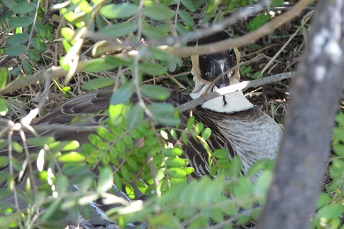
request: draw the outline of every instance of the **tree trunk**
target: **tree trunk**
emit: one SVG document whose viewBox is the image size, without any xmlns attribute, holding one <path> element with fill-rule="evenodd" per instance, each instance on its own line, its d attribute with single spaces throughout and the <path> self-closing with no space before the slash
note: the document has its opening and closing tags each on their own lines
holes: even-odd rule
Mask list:
<svg viewBox="0 0 344 229">
<path fill-rule="evenodd" d="M 315 212 L 316 201 L 321 189 L 326 163 L 330 154 L 332 129 L 344 79 L 343 37 L 344 33 L 344 0 L 319 0 L 317 3 L 316 12 L 313 19 L 309 43 L 298 69 L 299 76 L 294 80 L 291 92 L 292 97 L 290 103 L 286 126 L 286 130 L 280 146 L 274 178 L 267 197 L 267 202 L 260 219 L 257 228 L 264 229 L 288 228 L 293 229 L 306 229 L 310 227 L 311 215 Z"/>
</svg>

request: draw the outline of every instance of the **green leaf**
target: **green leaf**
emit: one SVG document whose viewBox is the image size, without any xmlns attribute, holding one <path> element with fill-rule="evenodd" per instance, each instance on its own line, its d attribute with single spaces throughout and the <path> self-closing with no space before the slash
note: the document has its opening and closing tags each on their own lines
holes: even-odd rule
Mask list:
<svg viewBox="0 0 344 229">
<path fill-rule="evenodd" d="M 166 116 L 153 116 L 153 119 L 159 123 L 166 126 L 179 126 L 180 124 L 180 119 L 178 118 Z"/>
<path fill-rule="evenodd" d="M 131 157 L 129 157 L 129 159 L 128 157 L 126 161 L 127 163 L 132 169 L 137 170 L 139 169 L 139 167 L 136 161 Z"/>
<path fill-rule="evenodd" d="M 72 29 L 68 27 L 65 27 L 61 29 L 61 33 L 62 37 L 66 39 L 66 40 L 72 44 L 74 43 L 72 42 L 75 35 L 75 31 Z"/>
<path fill-rule="evenodd" d="M 128 82 L 119 87 L 112 95 L 110 99 L 110 104 L 112 105 L 116 105 L 121 103 L 125 103 L 129 101 L 135 91 L 135 86 L 133 82 L 131 81 L 129 82 Z"/>
<path fill-rule="evenodd" d="M 40 57 L 41 58 L 39 53 L 35 50 L 28 50 L 27 52 L 28 58 L 29 56 L 30 61 L 36 62 L 40 61 Z"/>
<path fill-rule="evenodd" d="M 211 129 L 209 128 L 207 128 L 203 130 L 202 134 L 202 138 L 205 140 L 209 139 L 209 138 L 211 135 Z"/>
<path fill-rule="evenodd" d="M 166 5 L 159 3 L 152 3 L 148 5 L 145 5 L 144 10 L 144 15 L 151 18 L 151 19 L 160 21 L 167 20 L 171 18 L 175 15 L 175 12 L 167 7 Z"/>
<path fill-rule="evenodd" d="M 9 161 L 9 160 L 8 156 L 0 156 L 0 167 L 4 167 L 4 166 L 8 165 Z"/>
<path fill-rule="evenodd" d="M 11 143 L 13 148 L 14 148 L 14 150 L 20 153 L 24 152 L 23 151 L 23 147 L 17 142 L 13 142 Z"/>
<path fill-rule="evenodd" d="M 179 158 L 167 158 L 166 160 L 166 164 L 170 167 L 184 167 L 187 163 L 187 161 L 183 159 Z"/>
<path fill-rule="evenodd" d="M 128 106 L 124 104 L 118 104 L 114 105 L 110 105 L 109 108 L 109 114 L 111 122 L 115 125 L 120 124 L 123 120 L 125 116 L 128 109 Z"/>
<path fill-rule="evenodd" d="M 190 0 L 181 0 L 181 2 L 189 11 L 194 12 L 195 12 L 197 8 L 196 7 L 192 1 Z"/>
<path fill-rule="evenodd" d="M 201 133 L 204 127 L 204 124 L 200 122 L 196 124 L 195 127 L 195 134 L 198 135 Z"/>
<path fill-rule="evenodd" d="M 31 12 L 35 10 L 36 6 L 37 5 L 31 2 L 22 2 L 20 3 L 19 3 L 11 8 L 11 10 L 15 12 L 16 13 L 23 14 Z"/>
<path fill-rule="evenodd" d="M 282 6 L 283 6 L 284 0 L 272 0 L 271 3 L 271 7 Z"/>
<path fill-rule="evenodd" d="M 179 10 L 179 12 L 178 13 L 180 17 L 185 24 L 189 26 L 194 26 L 194 22 L 192 16 L 191 18 L 190 14 L 183 10 Z"/>
<path fill-rule="evenodd" d="M 115 173 L 114 176 L 114 185 L 115 183 L 116 187 L 120 187 L 121 189 L 122 185 L 122 184 L 120 176 L 119 177 L 118 173 Z"/>
<path fill-rule="evenodd" d="M 53 137 L 47 136 L 43 137 L 40 137 L 28 138 L 27 141 L 29 145 L 34 146 L 43 146 L 50 143 L 54 142 L 54 141 Z"/>
<path fill-rule="evenodd" d="M 30 75 L 32 75 L 32 67 L 29 61 L 25 60 L 23 60 L 22 63 L 22 67 L 25 73 L 25 74 Z"/>
<path fill-rule="evenodd" d="M 62 142 L 57 141 L 57 142 L 55 141 L 49 144 L 49 148 L 52 149 L 54 149 L 56 151 L 68 151 L 77 149 L 80 146 L 78 141 L 72 140 L 74 141 L 60 141 Z"/>
<path fill-rule="evenodd" d="M 106 192 L 108 190 L 112 187 L 113 183 L 113 175 L 112 171 L 110 167 L 106 167 L 100 170 L 100 172 L 98 182 L 97 191 L 100 193 Z"/>
<path fill-rule="evenodd" d="M 98 72 L 110 70 L 114 69 L 121 65 L 125 65 L 127 62 L 124 61 L 119 58 L 115 57 L 108 57 L 104 58 L 100 58 L 94 59 L 88 61 L 82 65 L 82 69 L 83 71 L 92 73 L 93 72 Z"/>
<path fill-rule="evenodd" d="M 169 176 L 176 178 L 182 178 L 186 176 L 186 172 L 182 169 L 180 168 L 169 168 L 168 171 Z"/>
<path fill-rule="evenodd" d="M 144 113 L 143 109 L 139 103 L 136 104 L 136 105 L 131 108 L 127 115 L 128 126 L 129 130 L 131 130 L 137 127 L 143 121 L 144 117 Z"/>
<path fill-rule="evenodd" d="M 267 159 L 262 159 L 257 162 L 251 166 L 251 167 L 247 173 L 246 176 L 252 176 L 256 175 L 259 171 L 266 169 L 268 169 L 272 170 L 274 165 L 274 161 L 266 158 Z"/>
<path fill-rule="evenodd" d="M 7 82 L 8 77 L 8 73 L 6 68 L 0 68 L 0 90 L 4 88 Z"/>
<path fill-rule="evenodd" d="M 266 195 L 269 187 L 272 180 L 272 175 L 273 177 L 272 171 L 266 170 L 260 175 L 255 184 L 254 189 L 254 194 L 260 199 L 266 198 L 265 197 Z"/>
<path fill-rule="evenodd" d="M 242 162 L 240 158 L 241 157 L 236 156 L 232 158 L 229 164 L 228 176 L 229 175 L 231 177 L 235 177 L 240 175 L 242 167 Z"/>
<path fill-rule="evenodd" d="M 138 25 L 132 22 L 123 22 L 125 23 L 120 23 L 113 25 L 108 26 L 101 29 L 100 30 L 99 32 L 110 38 L 115 38 L 127 35 L 132 32 L 136 31 Z"/>
<path fill-rule="evenodd" d="M 82 12 L 86 13 L 86 14 L 91 12 L 93 9 L 90 5 L 86 0 L 72 0 L 72 3 L 76 5 L 80 8 Z"/>
<path fill-rule="evenodd" d="M 10 9 L 16 6 L 17 4 L 17 2 L 13 0 L 2 0 L 2 3 Z"/>
<path fill-rule="evenodd" d="M 25 27 L 31 25 L 33 22 L 33 18 L 24 16 L 20 17 L 18 17 L 12 18 L 10 19 L 8 24 L 10 28 Z"/>
<path fill-rule="evenodd" d="M 81 154 L 77 152 L 70 152 L 72 153 L 68 153 L 63 155 L 58 158 L 58 161 L 63 162 L 80 162 L 85 160 L 85 156 L 84 156 Z"/>
<path fill-rule="evenodd" d="M 250 30 L 248 31 L 253 31 L 257 29 L 263 25 L 267 23 L 270 18 L 270 16 L 263 13 L 258 14 L 253 20 L 252 20 L 248 23 L 247 28 Z"/>
<path fill-rule="evenodd" d="M 147 38 L 152 39 L 156 39 L 165 37 L 167 34 L 168 33 L 164 30 L 156 26 L 152 26 L 147 23 L 143 23 L 142 28 L 143 33 Z"/>
<path fill-rule="evenodd" d="M 139 65 L 140 70 L 150 75 L 162 75 L 166 73 L 167 72 L 167 68 L 164 66 L 158 64 L 145 62 Z"/>
<path fill-rule="evenodd" d="M 123 177 L 126 181 L 130 181 L 131 179 L 130 173 L 128 169 L 125 165 L 122 165 L 120 171 Z"/>
<path fill-rule="evenodd" d="M 8 108 L 5 102 L 1 97 L 0 100 L 0 114 L 1 116 L 5 116 L 7 114 L 8 110 Z"/>
<path fill-rule="evenodd" d="M 321 193 L 319 196 L 316 207 L 319 208 L 329 203 L 330 203 L 331 199 L 331 198 L 328 193 Z"/>
<path fill-rule="evenodd" d="M 46 46 L 44 42 L 41 39 L 37 38 L 33 38 L 32 41 L 32 46 L 37 50 L 41 52 L 44 52 L 46 50 Z"/>
<path fill-rule="evenodd" d="M 92 90 L 97 89 L 104 88 L 112 86 L 115 82 L 115 79 L 111 78 L 95 78 L 97 79 L 92 79 L 81 85 L 81 88 L 85 90 Z"/>
<path fill-rule="evenodd" d="M 218 149 L 213 152 L 215 153 L 213 153 L 216 158 L 228 158 L 229 153 L 227 149 Z"/>
<path fill-rule="evenodd" d="M 149 46 L 148 48 L 147 46 L 147 56 L 158 60 L 165 61 L 170 61 L 173 57 L 173 56 L 166 52 L 160 49 L 153 47 Z"/>
<path fill-rule="evenodd" d="M 182 150 L 180 148 L 176 147 L 174 148 L 167 148 L 163 149 L 163 153 L 165 156 L 172 157 L 181 156 L 182 154 Z"/>
<path fill-rule="evenodd" d="M 29 35 L 24 33 L 18 33 L 20 34 L 15 34 L 11 36 L 8 37 L 6 41 L 9 44 L 14 45 L 19 44 L 23 44 L 28 41 L 29 37 Z"/>
<path fill-rule="evenodd" d="M 192 116 L 188 119 L 187 124 L 187 129 L 190 133 L 191 131 L 193 128 L 193 127 L 195 120 L 194 116 Z"/>
<path fill-rule="evenodd" d="M 337 144 L 333 146 L 333 151 L 334 151 L 336 155 L 343 157 L 344 155 L 344 145 L 340 144 Z"/>
<path fill-rule="evenodd" d="M 174 113 L 174 109 L 173 105 L 172 105 L 168 103 L 163 103 L 164 102 L 160 103 L 153 103 L 146 106 L 153 115 L 154 116 L 158 116 L 173 115 Z"/>
<path fill-rule="evenodd" d="M 143 86 L 142 84 L 140 88 L 142 93 L 146 96 L 153 99 L 160 100 L 165 100 L 170 97 L 170 91 L 163 87 L 156 85 L 148 84 L 144 84 Z"/>
<path fill-rule="evenodd" d="M 331 219 L 335 218 L 339 216 L 344 212 L 344 208 L 343 208 L 342 204 L 334 204 L 330 205 L 325 205 L 324 207 L 320 208 L 317 214 L 320 217 L 327 219 Z"/>
<path fill-rule="evenodd" d="M 110 19 L 123 18 L 128 18 L 133 16 L 138 13 L 138 8 L 137 6 L 133 4 L 124 3 L 122 4 L 110 4 L 105 6 L 101 8 L 100 13 L 103 16 Z"/>
<path fill-rule="evenodd" d="M 8 55 L 13 57 L 18 56 L 23 53 L 25 52 L 26 48 L 26 46 L 22 45 L 12 45 L 14 46 L 10 46 L 7 48 L 5 50 Z"/>
</svg>

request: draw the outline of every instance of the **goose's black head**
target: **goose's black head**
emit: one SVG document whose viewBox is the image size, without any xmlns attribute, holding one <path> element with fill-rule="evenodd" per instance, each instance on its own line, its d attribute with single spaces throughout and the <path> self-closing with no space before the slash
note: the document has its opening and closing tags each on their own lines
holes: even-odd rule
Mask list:
<svg viewBox="0 0 344 229">
<path fill-rule="evenodd" d="M 238 69 L 230 70 L 236 66 L 240 58 L 240 54 L 236 48 L 231 48 L 221 52 L 213 54 L 192 56 L 193 72 L 195 77 L 194 79 L 197 85 L 197 80 L 202 81 L 208 82 L 212 82 L 218 78 L 221 74 L 222 77 L 216 81 L 214 85 L 219 88 L 233 84 L 239 81 Z M 204 37 L 198 40 L 198 45 L 201 45 L 213 43 L 227 39 L 229 37 L 228 33 L 223 31 L 207 37 Z"/>
</svg>

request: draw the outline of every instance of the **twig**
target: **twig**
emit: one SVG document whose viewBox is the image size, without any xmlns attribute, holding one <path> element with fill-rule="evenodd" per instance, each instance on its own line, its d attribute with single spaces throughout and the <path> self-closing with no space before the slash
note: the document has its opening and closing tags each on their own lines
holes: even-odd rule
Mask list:
<svg viewBox="0 0 344 229">
<path fill-rule="evenodd" d="M 202 104 L 211 99 L 228 94 L 253 87 L 256 87 L 271 83 L 277 82 L 281 80 L 288 79 L 292 78 L 296 76 L 296 72 L 289 72 L 287 73 L 283 73 L 267 77 L 260 79 L 249 81 L 244 81 L 240 83 L 222 88 L 214 91 L 214 92 L 207 94 L 203 94 L 198 98 L 186 103 L 179 106 L 178 108 L 179 112 L 183 112 L 187 110 L 189 110 L 197 106 Z"/>
<path fill-rule="evenodd" d="M 196 30 L 178 38 L 174 38 L 168 37 L 169 38 L 147 40 L 146 43 L 153 46 L 170 45 L 175 45 L 176 44 L 181 45 L 191 41 L 193 41 L 203 36 L 208 36 L 215 33 L 225 29 L 243 19 L 248 17 L 248 16 L 256 14 L 260 12 L 266 8 L 269 4 L 269 2 L 265 0 L 261 0 L 260 2 L 252 6 L 244 7 L 236 12 L 235 12 L 229 17 L 225 19 L 220 23 L 216 24 L 206 28 Z M 120 43 L 112 39 L 99 33 L 88 31 L 86 35 L 89 38 L 94 39 L 92 40 L 106 41 L 107 45 L 106 44 L 107 51 L 112 51 L 120 47 L 129 47 L 127 46 L 136 47 L 140 47 L 143 43 L 129 41 L 129 42 Z"/>
<path fill-rule="evenodd" d="M 304 24 L 308 22 L 309 21 L 311 17 L 310 17 L 313 13 L 315 11 L 311 11 L 303 18 L 302 22 L 302 26 L 299 27 L 294 33 L 287 41 L 271 59 L 265 66 L 262 70 L 260 74 L 260 77 L 266 71 L 277 58 L 282 52 L 285 48 L 292 40 L 298 33 L 303 27 L 304 29 Z"/>
<path fill-rule="evenodd" d="M 183 48 L 161 47 L 161 48 L 174 55 L 181 56 L 199 55 L 210 54 L 222 51 L 222 50 L 226 50 L 233 47 L 240 47 L 252 43 L 266 35 L 271 33 L 277 28 L 299 15 L 308 5 L 315 0 L 301 0 L 289 11 L 275 18 L 258 29 L 243 36 L 237 38 L 231 39 L 227 39 L 223 41 L 218 42 L 205 45 L 200 45 L 196 47 L 181 47 Z"/>
</svg>

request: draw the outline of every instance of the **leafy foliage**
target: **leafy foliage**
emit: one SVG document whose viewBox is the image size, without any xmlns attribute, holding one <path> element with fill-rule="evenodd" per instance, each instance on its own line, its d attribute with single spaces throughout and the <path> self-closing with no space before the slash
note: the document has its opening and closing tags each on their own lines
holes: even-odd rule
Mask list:
<svg viewBox="0 0 344 229">
<path fill-rule="evenodd" d="M 86 91 L 116 85 L 108 109 L 101 114 L 104 118 L 98 130 L 88 137 L 89 143 L 80 145 L 75 141 L 55 141 L 50 137 L 28 138 L 24 146 L 17 138 L 9 142 L 0 138 L 0 149 L 12 148 L 16 154 L 26 159 L 20 162 L 10 152 L 9 157 L 0 157 L 0 167 L 5 166 L 10 162 L 8 170 L 0 171 L 0 183 L 7 181 L 8 187 L 0 190 L 0 199 L 10 198 L 14 192 L 24 205 L 19 213 L 15 205 L 0 205 L 0 224 L 3 228 L 60 227 L 66 217 L 75 222 L 79 213 L 88 220 L 92 214 L 89 203 L 102 197 L 104 202 L 121 205 L 106 212 L 109 218 L 117 221 L 123 227 L 130 222 L 148 222 L 152 227 L 175 228 L 200 228 L 221 226 L 228 228 L 244 225 L 256 219 L 265 201 L 265 194 L 272 177 L 272 162 L 264 159 L 253 166 L 246 176 L 241 176 L 241 158 L 235 157 L 228 160 L 228 150 L 218 149 L 212 152 L 206 142 L 210 137 L 213 131 L 191 117 L 187 120 L 186 129 L 181 129 L 179 115 L 174 106 L 164 101 L 171 95 L 164 87 L 143 82 L 181 69 L 184 60 L 168 53 L 153 44 L 158 41 L 186 34 L 200 23 L 221 22 L 227 14 L 252 2 L 247 0 L 217 1 L 194 0 L 168 1 L 134 1 L 123 3 L 111 3 L 102 0 L 76 1 L 55 5 L 52 23 L 44 23 L 43 19 L 49 10 L 39 2 L 25 2 L 17 0 L 3 0 L 0 4 L 9 10 L 0 19 L 3 33 L 6 37 L 6 48 L 0 48 L 0 52 L 23 60 L 10 71 L 0 68 L 0 90 L 6 85 L 9 76 L 32 75 L 35 63 L 43 62 L 48 47 L 55 38 L 63 38 L 61 45 L 66 53 L 58 52 L 59 64 L 68 72 L 64 83 L 53 82 L 66 93 L 71 90 L 67 82 L 77 81 L 76 74 L 87 74 L 87 79 L 80 87 Z M 338 157 L 333 159 L 330 169 L 331 182 L 319 201 L 319 209 L 313 220 L 314 229 L 322 225 L 334 227 L 340 223 L 342 195 L 343 163 L 342 114 L 337 120 L 340 125 L 334 131 L 334 151 Z M 183 141 L 186 145 L 190 137 L 203 144 L 209 156 L 210 176 L 197 180 L 189 180 L 192 170 L 179 147 L 171 146 L 170 142 Z M 251 32 L 266 23 L 272 16 L 264 12 L 249 20 L 248 27 Z M 0 115 L 6 116 L 10 102 L 0 97 Z M 240 70 L 244 76 L 256 78 L 259 72 L 252 74 L 252 70 L 248 67 Z M 35 147 L 37 153 L 27 156 L 25 151 Z M 116 77 L 102 77 L 105 72 L 115 72 Z M 117 196 L 118 192 L 124 192 L 132 201 Z M 135 200 L 142 195 L 150 196 L 148 201 Z M 55 23 L 57 18 L 62 27 L 59 35 L 55 36 L 59 27 Z M 14 185 L 24 179 L 22 190 Z M 279 6 L 283 1 L 273 1 L 272 6 Z M 97 34 L 96 39 L 89 39 L 89 33 Z M 75 121 L 87 118 L 76 116 Z M 118 43 L 107 43 L 104 38 Z M 38 219 L 36 215 L 44 209 Z M 37 172 L 30 172 L 36 167 Z"/>
</svg>

